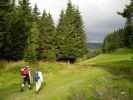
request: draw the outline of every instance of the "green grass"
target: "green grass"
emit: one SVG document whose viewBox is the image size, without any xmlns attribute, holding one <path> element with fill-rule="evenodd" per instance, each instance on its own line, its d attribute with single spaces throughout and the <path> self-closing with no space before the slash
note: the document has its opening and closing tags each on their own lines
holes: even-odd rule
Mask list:
<svg viewBox="0 0 133 100">
<path fill-rule="evenodd" d="M 133 65 L 133 59 L 132 61 L 133 54 L 131 50 L 126 50 L 121 49 L 109 54 L 102 54 L 94 58 L 72 65 L 62 63 L 52 62 L 39 62 L 41 69 L 43 73 L 46 84 L 47 85 L 43 85 L 43 87 L 38 96 L 34 92 L 34 88 L 31 90 L 26 89 L 25 92 L 20 92 L 20 88 L 21 78 L 19 71 L 22 65 L 23 67 L 24 63 L 25 62 L 10 62 L 10 63 L 2 61 L 0 65 L 0 67 L 2 67 L 0 75 L 0 100 L 132 100 L 133 96 Z M 97 95 L 100 94 L 102 95 Z"/>
<path fill-rule="evenodd" d="M 88 64 L 94 65 L 99 64 L 103 64 L 107 63 L 105 64 L 116 62 L 123 61 L 127 60 L 125 61 L 131 61 L 132 59 L 130 58 L 133 58 L 133 51 L 132 51 L 129 49 L 120 49 L 112 53 L 102 54 L 91 59 L 83 61 L 84 62 L 80 62 L 81 66 L 83 63 L 83 65 Z"/>
<path fill-rule="evenodd" d="M 98 68 L 90 68 L 86 69 L 82 68 L 76 68 L 76 66 L 74 65 L 59 64 L 59 65 L 63 65 L 67 67 L 63 69 L 62 69 L 55 73 L 51 72 L 47 73 L 48 74 L 43 76 L 46 78 L 46 86 L 44 86 L 39 95 L 35 95 L 34 90 L 27 90 L 23 93 L 20 92 L 19 89 L 20 78 L 19 73 L 15 73 L 9 72 L 8 73 L 7 77 L 3 77 L 7 74 L 2 74 L 2 76 L 0 78 L 0 83 L 2 83 L 0 89 L 0 100 L 29 100 L 29 98 L 32 100 L 44 100 L 44 98 L 47 100 L 62 100 L 66 97 L 65 96 L 69 95 L 69 89 L 73 88 L 71 87 L 79 86 L 85 82 L 89 80 L 91 83 L 95 79 L 99 80 L 101 76 L 102 76 L 107 73 L 105 71 Z M 57 63 L 52 63 L 54 68 L 54 64 L 56 66 Z M 48 66 L 50 65 L 47 62 Z M 87 76 L 91 76 L 90 78 Z M 10 80 L 9 82 L 7 81 Z"/>
</svg>

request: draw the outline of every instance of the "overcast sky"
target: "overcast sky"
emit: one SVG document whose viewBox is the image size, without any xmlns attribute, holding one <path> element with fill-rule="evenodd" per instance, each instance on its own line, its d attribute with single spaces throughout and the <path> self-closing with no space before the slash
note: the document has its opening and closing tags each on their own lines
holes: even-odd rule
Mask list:
<svg viewBox="0 0 133 100">
<path fill-rule="evenodd" d="M 125 19 L 118 15 L 117 14 L 118 11 L 122 11 L 124 9 L 125 5 L 129 3 L 129 0 L 71 0 L 74 5 L 78 7 L 79 7 L 82 17 L 84 22 L 87 39 L 90 42 L 102 42 L 104 38 L 108 32 L 112 32 L 114 30 L 118 28 L 123 27 L 124 23 L 125 23 Z M 32 7 L 36 2 L 38 6 L 38 7 L 42 13 L 43 9 L 47 10 L 45 11 L 50 11 L 53 17 L 55 23 L 57 23 L 58 22 L 61 9 L 65 9 L 68 2 L 68 0 L 30 0 Z"/>
</svg>

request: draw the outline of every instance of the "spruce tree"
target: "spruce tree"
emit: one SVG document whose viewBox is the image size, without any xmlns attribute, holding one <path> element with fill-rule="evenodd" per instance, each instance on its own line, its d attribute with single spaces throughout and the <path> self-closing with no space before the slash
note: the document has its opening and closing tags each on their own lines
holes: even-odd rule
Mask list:
<svg viewBox="0 0 133 100">
<path fill-rule="evenodd" d="M 40 43 L 39 41 L 40 47 L 39 46 L 40 53 L 40 59 L 45 59 L 43 58 L 50 59 L 55 59 L 55 28 L 53 20 L 51 15 L 49 12 L 48 14 L 44 11 L 41 19 L 40 28 L 40 37 L 39 35 L 40 39 Z"/>
<path fill-rule="evenodd" d="M 15 20 L 13 22 L 11 31 L 12 35 L 12 45 L 13 43 L 12 47 L 14 51 L 13 50 L 13 55 L 15 59 L 22 59 L 24 55 L 24 51 L 28 44 L 27 43 L 28 35 L 30 31 L 32 18 L 31 13 L 31 8 L 29 2 L 29 0 L 20 0 L 19 3 L 18 8 L 17 6 L 16 12 L 14 18 Z"/>
<path fill-rule="evenodd" d="M 127 22 L 126 20 L 126 24 L 124 29 L 120 29 L 111 33 L 112 34 L 107 35 L 105 39 L 104 38 L 103 47 L 103 51 L 106 52 L 110 52 L 116 49 L 126 47 L 130 47 L 130 48 L 132 47 L 133 49 L 133 0 L 131 0 L 130 4 L 126 6 L 126 7 L 123 12 L 118 12 L 118 14 L 125 18 L 126 18 Z"/>
<path fill-rule="evenodd" d="M 27 44 L 28 44 L 26 48 L 25 49 L 25 57 L 24 55 L 25 61 L 32 62 L 38 60 L 39 53 L 38 48 L 39 50 L 39 43 L 40 45 L 39 41 L 40 29 L 39 31 L 40 16 L 39 17 L 40 13 L 36 4 L 35 5 L 32 11 L 32 26 L 28 35 Z"/>
<path fill-rule="evenodd" d="M 75 58 L 83 56 L 86 52 L 85 37 L 85 32 L 84 32 L 82 20 L 80 15 L 79 10 L 76 9 L 71 3 L 70 1 L 67 6 L 67 8 L 65 12 L 65 15 L 63 11 L 61 15 L 60 21 L 57 28 L 57 33 L 59 38 L 58 42 L 59 46 L 58 48 L 59 50 L 58 49 L 59 53 L 58 55 L 59 57 L 61 56 L 67 58 Z"/>
<path fill-rule="evenodd" d="M 40 20 L 39 27 L 40 32 L 39 37 L 39 49 L 38 47 L 39 55 L 38 56 L 40 60 L 45 58 L 43 52 L 44 51 L 46 42 L 45 43 L 46 36 L 45 38 L 46 30 L 46 25 L 47 19 L 46 21 L 47 14 L 45 10 L 44 10 Z"/>
<path fill-rule="evenodd" d="M 36 61 L 38 59 L 38 55 L 39 41 L 39 34 L 40 32 L 38 28 L 38 23 L 37 22 L 33 22 L 32 25 L 29 36 L 28 35 L 28 39 L 27 43 L 28 41 L 28 46 L 25 50 L 25 56 L 24 57 L 25 61 L 30 62 Z"/>
<path fill-rule="evenodd" d="M 86 44 L 87 46 L 86 42 L 86 38 L 85 34 L 84 27 L 81 15 L 80 14 L 79 9 L 75 9 L 75 16 L 74 20 L 75 19 L 74 21 L 75 25 L 74 26 L 75 30 L 74 28 L 75 32 L 75 36 L 72 38 L 76 38 L 75 39 L 74 45 L 75 43 L 74 47 L 77 47 L 76 54 L 78 57 L 81 56 L 83 56 L 87 51 L 87 49 Z"/>
<path fill-rule="evenodd" d="M 125 36 L 124 38 L 125 33 L 125 29 L 120 29 L 118 30 L 108 34 L 105 38 L 103 44 L 102 48 L 103 52 L 111 52 L 119 48 L 121 48 L 125 47 Z"/>
<path fill-rule="evenodd" d="M 65 13 L 62 9 L 60 16 L 59 24 L 58 25 L 56 29 L 56 53 L 57 57 L 63 55 L 63 51 L 65 50 L 61 50 L 63 46 L 64 44 L 65 46 L 64 42 L 65 44 L 65 35 L 66 29 L 65 31 L 66 27 L 65 24 L 66 26 L 65 21 Z"/>
<path fill-rule="evenodd" d="M 33 21 L 39 21 L 40 17 L 39 14 L 40 16 L 39 8 L 38 10 L 37 4 L 35 4 L 32 12 Z"/>
<path fill-rule="evenodd" d="M 7 33 L 6 38 L 6 42 L 5 47 L 9 49 L 5 52 L 6 57 L 5 55 L 6 59 L 8 58 L 10 60 L 15 60 L 14 49 L 13 47 L 14 43 L 12 42 L 13 38 L 12 36 L 14 35 L 12 35 L 14 28 L 15 27 L 12 27 L 14 23 L 14 20 L 16 17 L 15 18 L 16 14 L 16 9 L 15 0 L 14 0 L 10 6 L 9 12 L 7 13 L 5 17 L 6 23 L 6 29 Z"/>
<path fill-rule="evenodd" d="M 119 14 L 125 18 L 127 19 L 126 26 L 126 31 L 125 38 L 126 42 L 125 40 L 126 46 L 131 47 L 133 48 L 133 0 L 131 0 L 130 4 L 126 6 L 126 7 L 122 13 L 119 12 L 118 14 Z"/>
<path fill-rule="evenodd" d="M 10 11 L 11 13 L 12 9 L 10 8 L 12 8 L 10 0 L 1 0 L 0 3 L 0 58 L 3 59 L 8 59 L 9 61 L 10 57 L 11 45 L 11 35 L 8 30 L 9 28 L 10 23 L 8 22 L 9 20 L 7 18 L 9 14 Z"/>
</svg>

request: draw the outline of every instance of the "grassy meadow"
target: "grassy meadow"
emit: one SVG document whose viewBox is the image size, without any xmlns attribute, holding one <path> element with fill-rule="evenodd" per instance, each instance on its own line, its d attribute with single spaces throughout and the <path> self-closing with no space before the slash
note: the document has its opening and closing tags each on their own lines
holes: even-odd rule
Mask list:
<svg viewBox="0 0 133 100">
<path fill-rule="evenodd" d="M 121 49 L 109 54 L 102 54 L 91 59 L 90 59 L 72 64 L 73 65 L 63 63 L 55 62 L 39 62 L 39 65 L 43 73 L 45 82 L 44 82 L 41 90 L 39 94 L 35 94 L 34 89 L 34 83 L 32 82 L 33 87 L 31 91 L 26 88 L 24 92 L 20 92 L 20 90 L 21 76 L 19 72 L 21 67 L 24 65 L 24 61 L 16 62 L 11 62 L 1 61 L 0 64 L 1 69 L 0 70 L 0 100 L 133 100 L 133 61 L 132 56 L 133 58 L 133 53 L 131 50 L 125 49 Z M 32 66 L 31 70 L 33 71 L 34 67 Z"/>
</svg>

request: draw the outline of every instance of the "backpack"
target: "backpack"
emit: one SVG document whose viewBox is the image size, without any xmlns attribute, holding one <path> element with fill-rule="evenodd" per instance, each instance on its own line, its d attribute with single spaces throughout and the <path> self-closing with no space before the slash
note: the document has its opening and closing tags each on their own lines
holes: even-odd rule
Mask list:
<svg viewBox="0 0 133 100">
<path fill-rule="evenodd" d="M 21 71 L 21 75 L 24 76 L 29 76 L 29 72 L 28 68 L 22 68 Z"/>
<path fill-rule="evenodd" d="M 35 72 L 34 75 L 34 80 L 37 81 L 40 79 L 39 74 L 38 76 L 38 72 Z"/>
</svg>

